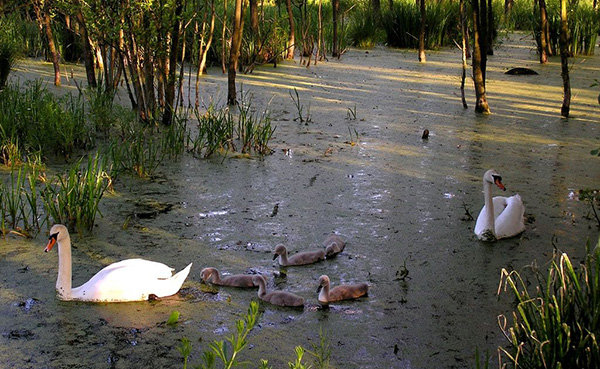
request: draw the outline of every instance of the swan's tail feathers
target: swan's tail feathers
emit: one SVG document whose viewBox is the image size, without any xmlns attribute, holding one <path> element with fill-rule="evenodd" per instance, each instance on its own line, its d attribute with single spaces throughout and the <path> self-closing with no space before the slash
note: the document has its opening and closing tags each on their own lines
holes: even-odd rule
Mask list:
<svg viewBox="0 0 600 369">
<path fill-rule="evenodd" d="M 153 294 L 160 298 L 173 295 L 177 293 L 188 276 L 191 269 L 192 263 L 190 263 L 187 267 L 182 270 L 171 277 L 167 279 L 160 281 L 161 283 Z"/>
</svg>

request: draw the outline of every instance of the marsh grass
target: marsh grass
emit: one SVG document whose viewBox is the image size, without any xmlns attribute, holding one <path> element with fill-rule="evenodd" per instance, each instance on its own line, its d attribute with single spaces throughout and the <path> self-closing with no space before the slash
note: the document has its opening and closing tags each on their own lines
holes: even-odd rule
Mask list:
<svg viewBox="0 0 600 369">
<path fill-rule="evenodd" d="M 87 165 L 83 166 L 83 158 L 74 163 L 65 175 L 57 175 L 55 179 L 47 183 L 41 194 L 42 200 L 47 213 L 52 218 L 54 223 L 61 223 L 82 233 L 92 229 L 97 214 L 100 214 L 99 203 L 105 192 L 111 184 L 111 178 L 109 174 L 108 162 L 106 157 L 102 157 L 98 154 L 88 157 Z"/>
<path fill-rule="evenodd" d="M 516 308 L 512 315 L 512 324 L 508 324 L 508 317 L 499 315 L 499 324 L 510 345 L 499 348 L 500 362 L 508 363 L 512 366 L 524 368 L 596 368 L 600 360 L 600 349 L 598 341 L 600 322 L 600 241 L 592 250 L 589 241 L 586 247 L 587 255 L 577 269 L 573 266 L 567 254 L 556 252 L 545 276 L 534 265 L 532 269 L 538 283 L 534 291 L 530 291 L 528 282 L 516 271 L 509 272 L 503 268 L 498 292 L 508 290 L 516 300 Z"/>
<path fill-rule="evenodd" d="M 244 364 L 244 362 L 239 361 L 239 355 L 247 345 L 247 336 L 256 324 L 260 316 L 258 302 L 252 301 L 245 316 L 236 321 L 236 332 L 230 336 L 225 340 L 216 340 L 209 344 L 209 349 L 204 351 L 202 355 L 202 363 L 196 367 L 206 369 L 216 367 L 217 358 L 222 363 L 222 367 L 226 369 L 234 368 Z M 178 348 L 184 359 L 184 364 L 183 368 L 187 369 L 188 359 L 192 351 L 192 346 L 190 341 L 185 337 L 181 339 L 181 344 Z"/>
<path fill-rule="evenodd" d="M 38 194 L 37 194 L 40 172 L 43 168 L 40 161 L 35 161 L 32 157 L 31 161 L 18 165 L 11 165 L 7 183 L 0 181 L 0 215 L 2 218 L 0 222 L 0 231 L 3 236 L 12 231 L 25 236 L 30 236 L 35 234 L 39 231 L 40 225 L 43 221 L 38 202 Z"/>
<path fill-rule="evenodd" d="M 296 109 L 297 115 L 294 119 L 294 121 L 298 120 L 305 123 L 311 122 L 310 109 L 310 101 L 305 114 L 305 106 L 301 102 L 299 94 L 296 88 L 293 88 L 294 95 L 290 89 L 289 94 L 293 102 Z"/>
<path fill-rule="evenodd" d="M 238 151 L 244 154 L 256 153 L 261 156 L 273 153 L 268 145 L 277 127 L 272 126 L 270 113 L 268 107 L 261 112 L 254 111 L 251 99 L 247 94 L 242 94 L 242 98 L 234 115 L 227 106 L 219 107 L 213 102 L 209 105 L 206 112 L 201 114 L 197 108 L 193 112 L 198 122 L 197 130 L 193 133 L 189 129 L 186 140 L 186 145 L 189 151 L 205 158 L 210 157 L 216 153 L 220 153 L 224 155 L 231 151 Z"/>
<path fill-rule="evenodd" d="M 458 2 L 443 0 L 442 1 L 426 2 L 426 24 L 425 47 L 428 49 L 433 49 L 452 44 L 454 40 L 459 40 L 459 30 L 458 23 L 459 15 Z M 420 9 L 415 1 L 402 0 L 404 1 L 395 2 L 393 9 L 385 15 L 383 24 L 387 38 L 387 44 L 395 47 L 414 48 L 418 48 L 418 37 L 420 29 Z"/>
<path fill-rule="evenodd" d="M 33 152 L 40 152 L 42 156 L 55 155 L 61 155 L 68 157 L 73 154 L 75 150 L 91 148 L 94 143 L 94 138 L 86 122 L 84 100 L 81 95 L 76 97 L 70 94 L 57 98 L 45 89 L 45 84 L 40 80 L 33 80 L 25 83 L 22 88 L 17 84 L 10 84 L 0 92 L 0 146 L 4 148 L 11 147 L 20 154 L 14 156 L 24 157 Z"/>
</svg>

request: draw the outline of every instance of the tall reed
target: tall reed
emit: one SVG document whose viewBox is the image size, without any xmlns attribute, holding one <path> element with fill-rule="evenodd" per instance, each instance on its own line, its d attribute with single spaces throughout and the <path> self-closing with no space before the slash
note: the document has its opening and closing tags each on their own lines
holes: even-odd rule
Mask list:
<svg viewBox="0 0 600 369">
<path fill-rule="evenodd" d="M 586 247 L 587 256 L 579 268 L 575 268 L 567 254 L 556 252 L 545 277 L 533 267 L 538 284 L 534 291 L 530 291 L 527 281 L 516 271 L 509 272 L 503 268 L 498 292 L 508 289 L 517 301 L 517 308 L 512 314 L 512 324 L 508 324 L 508 318 L 502 314 L 499 318 L 499 324 L 510 345 L 499 349 L 501 362 L 510 363 L 513 367 L 530 368 L 596 368 L 600 360 L 600 348 L 597 340 L 600 329 L 600 241 L 592 250 L 589 241 Z"/>
<path fill-rule="evenodd" d="M 55 223 L 62 223 L 76 230 L 81 233 L 92 229 L 97 214 L 100 214 L 99 205 L 101 199 L 111 183 L 111 179 L 106 157 L 101 157 L 97 152 L 96 155 L 88 157 L 87 165 L 82 167 L 83 157 L 72 165 L 65 175 L 57 175 L 54 180 L 48 183 L 41 193 L 42 200 L 47 213 Z"/>
</svg>

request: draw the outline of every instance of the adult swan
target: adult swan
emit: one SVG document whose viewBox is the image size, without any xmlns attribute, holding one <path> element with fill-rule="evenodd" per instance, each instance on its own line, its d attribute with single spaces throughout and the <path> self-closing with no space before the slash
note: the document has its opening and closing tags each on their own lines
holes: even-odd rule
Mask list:
<svg viewBox="0 0 600 369">
<path fill-rule="evenodd" d="M 58 244 L 59 269 L 56 287 L 58 298 L 62 300 L 70 300 L 104 302 L 146 301 L 150 296 L 163 297 L 172 295 L 178 292 L 189 273 L 192 263 L 178 273 L 172 276 L 173 269 L 164 264 L 140 259 L 128 259 L 108 265 L 91 278 L 88 282 L 77 288 L 72 288 L 72 265 L 70 236 L 66 226 L 57 224 L 51 227 L 49 241 L 44 252 L 50 251 L 54 245 Z"/>
<path fill-rule="evenodd" d="M 501 176 L 494 170 L 490 169 L 483 175 L 483 188 L 485 204 L 478 216 L 474 232 L 481 241 L 494 241 L 498 239 L 516 236 L 525 230 L 524 219 L 524 205 L 519 194 L 509 197 L 505 197 L 499 196 L 492 198 L 492 185 L 494 184 L 504 191 L 506 190 L 502 182 Z"/>
</svg>

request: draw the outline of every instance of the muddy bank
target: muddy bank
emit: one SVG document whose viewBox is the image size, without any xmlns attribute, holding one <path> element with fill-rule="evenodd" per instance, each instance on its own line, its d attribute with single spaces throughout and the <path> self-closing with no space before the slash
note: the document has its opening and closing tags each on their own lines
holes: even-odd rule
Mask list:
<svg viewBox="0 0 600 369">
<path fill-rule="evenodd" d="M 200 270 L 208 265 L 229 273 L 257 272 L 269 276 L 269 289 L 289 290 L 308 299 L 304 312 L 263 305 L 260 324 L 251 334 L 243 359 L 268 358 L 274 367 L 286 367 L 295 346 L 317 344 L 321 329 L 329 333 L 334 368 L 473 368 L 475 349 L 493 352 L 503 343 L 496 316 L 510 307 L 510 299 L 495 296 L 502 267 L 520 269 L 536 260 L 541 266 L 552 256 L 552 241 L 578 261 L 584 253 L 586 239 L 598 240 L 596 221 L 588 219 L 589 204 L 571 199 L 573 190 L 600 187 L 600 165 L 588 152 L 600 145 L 598 91 L 589 87 L 600 68 L 598 56 L 573 60 L 571 119 L 559 118 L 562 95 L 559 59 L 540 67 L 531 40 L 517 34 L 505 40 L 488 63 L 488 95 L 492 116 L 476 116 L 472 109 L 472 86 L 468 85 L 469 110 L 463 110 L 460 100 L 460 54 L 454 49 L 428 53 L 428 64 L 419 65 L 414 51 L 386 49 L 352 50 L 340 59 L 307 68 L 291 62 L 261 68 L 239 79 L 257 109 L 269 103 L 277 129 L 272 144 L 275 153 L 263 159 L 200 160 L 187 155 L 177 162 L 164 162 L 153 181 L 121 177 L 101 205 L 103 214 L 92 236 L 74 240 L 74 285 L 80 285 L 104 265 L 124 258 L 139 257 L 161 261 L 179 270 L 191 261 L 195 264 L 179 296 L 154 302 L 118 304 L 63 303 L 54 299 L 57 253 L 43 254 L 45 234 L 29 241 L 12 237 L 0 243 L 0 362 L 7 367 L 33 368 L 182 367 L 176 347 L 180 338 L 186 335 L 195 347 L 192 362 L 196 363 L 209 342 L 233 334 L 235 320 L 256 296 L 256 291 L 221 288 L 208 291 L 200 282 Z M 517 192 L 523 197 L 529 222 L 522 236 L 492 244 L 479 243 L 472 231 L 475 222 L 467 219 L 465 209 L 475 216 L 483 204 L 480 176 L 492 166 L 502 175 L 509 194 Z M 329 232 L 337 232 L 348 241 L 345 251 L 334 259 L 306 267 L 288 268 L 285 277 L 272 259 L 274 245 L 285 242 L 291 251 L 316 249 Z M 318 277 L 328 273 L 333 284 L 366 281 L 372 286 L 368 297 L 354 302 L 334 304 L 328 311 L 316 310 Z M 201 93 L 205 100 L 224 101 L 226 78 L 215 69 L 203 80 Z M 50 77 L 51 66 L 25 60 L 12 78 Z M 296 87 L 303 105 L 310 108 L 311 122 L 300 123 L 289 91 Z M 539 75 L 505 76 L 504 71 L 516 67 L 533 68 Z M 164 324 L 173 310 L 181 311 L 181 322 L 173 327 Z M 75 79 L 84 80 L 83 69 L 74 68 Z M 410 278 L 398 280 L 405 263 Z M 355 130 L 359 136 L 358 145 L 349 145 Z M 423 129 L 430 129 L 429 140 L 421 140 Z M 349 119 L 349 108 L 356 111 L 356 120 Z M 75 89 L 66 82 L 61 91 Z"/>
</svg>

